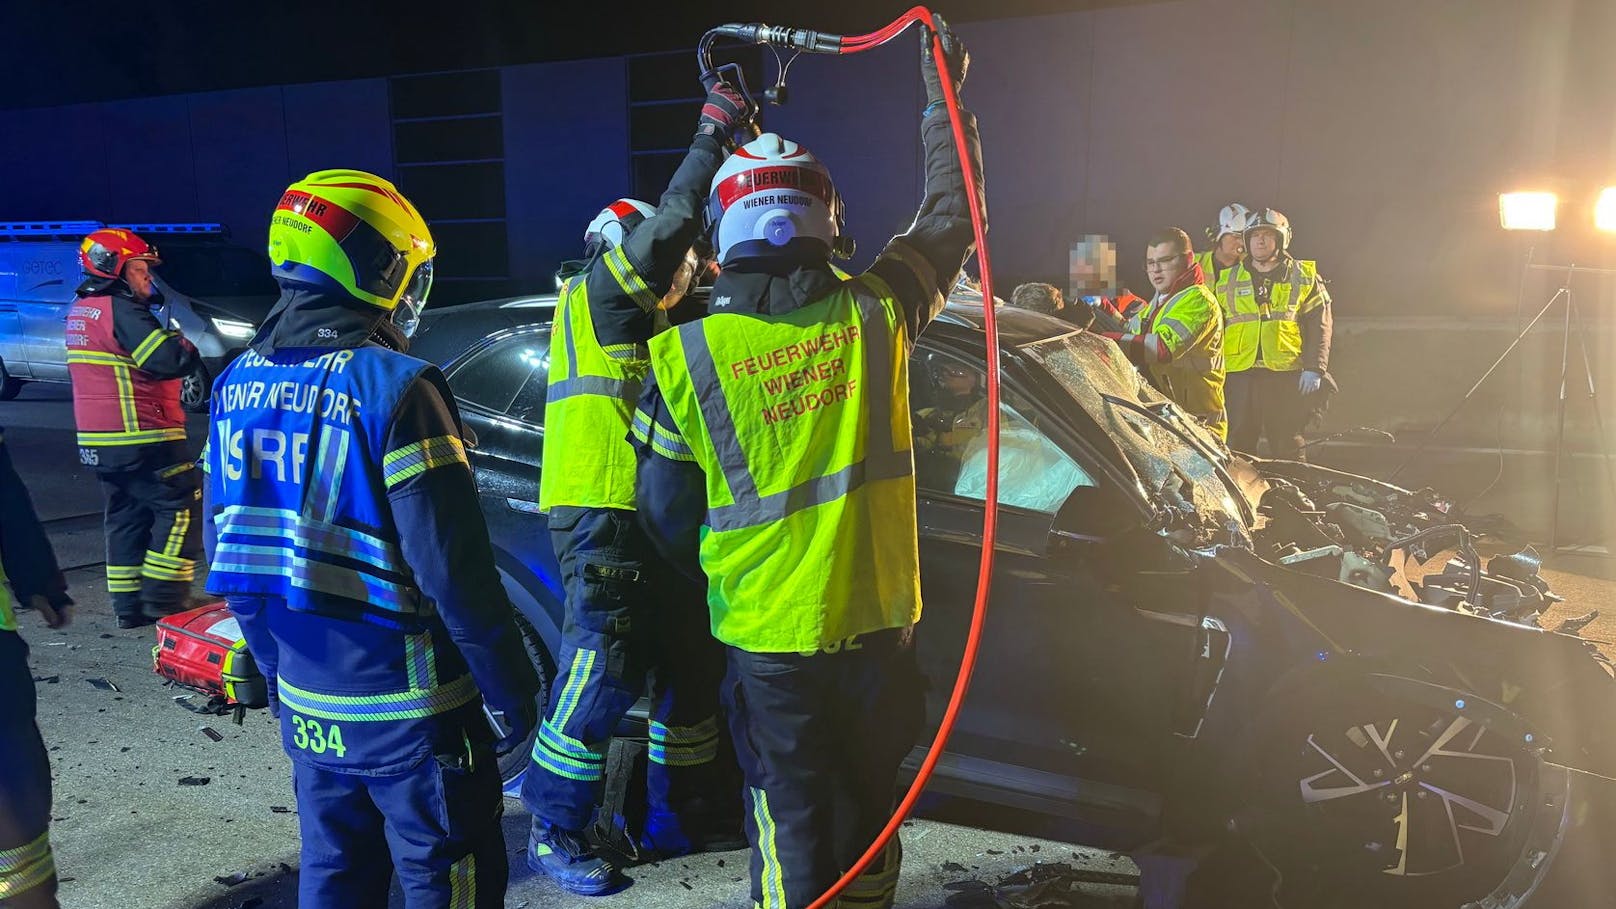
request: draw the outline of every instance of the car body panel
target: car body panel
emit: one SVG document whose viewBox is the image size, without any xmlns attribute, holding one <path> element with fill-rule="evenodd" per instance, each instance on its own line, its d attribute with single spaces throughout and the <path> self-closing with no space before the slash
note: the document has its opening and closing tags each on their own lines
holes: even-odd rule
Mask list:
<svg viewBox="0 0 1616 909">
<path fill-rule="evenodd" d="M 216 317 L 259 325 L 278 296 L 265 256 L 218 239 L 157 237 L 166 262 L 153 275 L 165 302 L 157 313 L 160 322 L 181 330 L 197 347 L 211 378 L 244 349 L 250 339 L 225 337 L 212 320 Z M 81 279 L 77 242 L 64 239 L 0 240 L 0 358 L 12 376 L 26 380 L 65 383 L 70 381 L 66 363 L 65 321 Z M 170 282 L 199 285 L 182 289 Z M 228 267 L 214 260 L 229 257 Z"/>
<path fill-rule="evenodd" d="M 1538 764 L 1544 791 L 1564 790 L 1548 811 L 1609 825 L 1616 808 L 1616 679 L 1579 638 L 1408 600 L 1265 560 L 1254 551 L 1255 518 L 1267 483 L 1327 477 L 1309 467 L 1231 457 L 1199 430 L 1172 431 L 1095 396 L 1126 389 L 1127 374 L 1113 345 L 1089 335 L 1074 342 L 1096 372 L 1086 399 L 1048 372 L 1052 332 L 1071 340 L 1070 325 L 1006 309 L 1000 322 L 1005 399 L 1019 418 L 1079 466 L 1084 476 L 1057 510 L 1001 504 L 994 581 L 975 676 L 931 788 L 1042 817 L 1035 829 L 1118 850 L 1152 849 L 1165 842 L 1204 842 L 1264 817 L 1243 798 L 1268 760 L 1272 723 L 1295 693 L 1339 690 L 1343 679 L 1389 699 L 1455 713 L 1512 740 Z M 916 637 L 932 723 L 940 717 L 963 653 L 980 559 L 983 502 L 936 478 L 917 450 L 918 515 L 924 612 Z M 543 518 L 528 504 L 537 484 L 543 427 L 464 399 L 461 414 L 479 436 L 472 457 L 503 572 L 526 592 L 523 613 L 559 628 L 560 598 Z M 538 347 L 553 303 L 529 298 L 430 311 L 414 352 L 444 366 L 458 398 L 473 373 L 460 370 L 494 345 Z M 1541 819 L 1499 891 L 1544 892 L 1611 873 L 1597 864 L 1550 870 L 1534 849 L 1581 855 L 1586 837 Z M 979 362 L 984 354 L 979 311 L 953 305 L 918 341 L 911 362 L 912 406 L 921 407 L 930 362 Z M 1387 501 L 1419 501 L 1424 494 L 1342 474 Z M 1012 501 L 1021 477 L 1001 476 L 1001 501 Z M 906 763 L 912 770 L 925 755 L 921 745 Z"/>
</svg>

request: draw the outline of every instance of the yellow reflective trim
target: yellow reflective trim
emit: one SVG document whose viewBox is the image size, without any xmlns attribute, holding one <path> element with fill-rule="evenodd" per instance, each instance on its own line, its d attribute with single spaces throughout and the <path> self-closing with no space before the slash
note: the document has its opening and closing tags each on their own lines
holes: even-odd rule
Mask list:
<svg viewBox="0 0 1616 909">
<path fill-rule="evenodd" d="M 91 432 L 81 431 L 77 433 L 77 441 L 80 446 L 97 447 L 124 446 L 144 444 L 163 441 L 183 441 L 187 435 L 184 427 L 173 427 L 164 429 L 148 430 Z"/>
<path fill-rule="evenodd" d="M 775 822 L 769 812 L 766 793 L 763 789 L 752 788 L 754 822 L 758 831 L 756 847 L 762 860 L 760 883 L 763 909 L 786 909 L 786 900 L 783 882 L 783 871 L 778 852 Z"/>
<path fill-rule="evenodd" d="M 467 464 L 463 443 L 458 437 L 446 435 L 426 439 L 402 447 L 386 454 L 383 459 L 385 484 L 389 488 L 433 468 L 455 464 Z"/>
<path fill-rule="evenodd" d="M 195 468 L 196 464 L 189 462 L 184 462 L 164 469 L 158 472 L 159 479 L 168 479 Z M 204 448 L 204 457 L 206 453 L 206 445 Z"/>
<path fill-rule="evenodd" d="M 119 366 L 132 366 L 136 365 L 130 357 L 109 352 L 82 350 L 70 350 L 67 355 L 68 364 Z"/>
<path fill-rule="evenodd" d="M 117 384 L 119 405 L 125 431 L 135 431 L 139 429 L 138 417 L 134 400 L 134 387 L 132 378 L 129 372 L 130 367 L 121 365 L 114 367 L 114 374 Z"/>
<path fill-rule="evenodd" d="M 157 328 L 139 343 L 131 353 L 130 357 L 136 366 L 142 366 L 157 349 L 163 343 L 176 333 Z"/>
<path fill-rule="evenodd" d="M 174 522 L 165 545 L 160 554 L 173 557 L 178 557 L 183 546 L 191 518 L 189 509 L 180 511 L 175 514 Z M 148 553 L 148 562 L 151 557 Z"/>
<path fill-rule="evenodd" d="M 626 258 L 623 248 L 619 246 L 608 252 L 604 258 L 606 265 L 619 285 L 643 310 L 650 311 L 655 309 L 659 301 Z"/>
<path fill-rule="evenodd" d="M 469 854 L 450 865 L 449 874 L 451 891 L 447 909 L 474 909 L 476 902 L 476 881 L 475 854 Z"/>
<path fill-rule="evenodd" d="M 12 899 L 54 877 L 56 873 L 53 854 L 50 847 L 48 830 L 28 843 L 18 847 L 0 851 L 0 901 Z"/>
</svg>

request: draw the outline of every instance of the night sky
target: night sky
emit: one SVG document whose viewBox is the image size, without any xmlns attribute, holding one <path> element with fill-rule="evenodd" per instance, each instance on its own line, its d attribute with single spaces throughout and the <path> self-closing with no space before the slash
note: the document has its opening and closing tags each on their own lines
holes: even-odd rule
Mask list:
<svg viewBox="0 0 1616 909">
<path fill-rule="evenodd" d="M 891 0 L 829 3 L 800 0 L 682 0 L 678 2 L 562 3 L 533 0 L 461 0 L 373 2 L 155 0 L 149 3 L 59 2 L 55 0 L 6 0 L 0 3 L 0 35 L 6 36 L 6 53 L 0 55 L 0 108 L 31 107 L 252 86 L 369 77 L 695 47 L 705 29 L 725 21 L 757 21 L 852 34 L 868 32 L 890 21 L 913 4 Z M 946 0 L 936 10 L 957 21 L 1121 5 L 1135 0 Z"/>
</svg>

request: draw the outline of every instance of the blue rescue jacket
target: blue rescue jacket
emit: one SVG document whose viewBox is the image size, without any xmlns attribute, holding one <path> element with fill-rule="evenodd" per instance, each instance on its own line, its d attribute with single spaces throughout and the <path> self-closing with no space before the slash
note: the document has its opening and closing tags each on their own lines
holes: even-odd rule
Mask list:
<svg viewBox="0 0 1616 909">
<path fill-rule="evenodd" d="M 289 755 L 330 769 L 378 773 L 403 771 L 433 752 L 459 751 L 466 735 L 483 735 L 482 702 L 511 713 L 533 698 L 539 685 L 496 570 L 450 391 L 435 366 L 370 342 L 350 347 L 276 349 L 266 342 L 240 356 L 217 378 L 211 398 L 209 444 L 204 454 L 206 540 L 211 564 L 207 590 L 227 597 L 250 648 L 269 680 Z"/>
</svg>

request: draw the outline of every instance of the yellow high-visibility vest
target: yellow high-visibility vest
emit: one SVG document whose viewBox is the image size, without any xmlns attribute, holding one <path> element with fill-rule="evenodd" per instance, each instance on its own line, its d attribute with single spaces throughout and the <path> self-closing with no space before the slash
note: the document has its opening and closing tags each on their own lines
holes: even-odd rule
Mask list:
<svg viewBox="0 0 1616 909">
<path fill-rule="evenodd" d="M 700 545 L 700 561 L 708 579 L 713 634 L 726 644 L 755 652 L 810 652 L 861 634 L 917 622 L 921 611 L 906 338 L 901 306 L 883 280 L 866 273 L 804 308 L 782 315 L 716 313 L 655 337 L 650 344 L 654 375 L 691 456 L 705 473 L 709 509 Z"/>
<path fill-rule="evenodd" d="M 1286 264 L 1281 279 L 1271 284 L 1269 303 L 1259 308 L 1255 295 L 1252 277 L 1246 263 L 1242 262 L 1230 270 L 1233 289 L 1225 303 L 1224 352 L 1227 372 L 1240 372 L 1256 366 L 1260 347 L 1263 368 L 1276 371 L 1293 371 L 1299 369 L 1303 343 L 1298 318 L 1322 305 L 1327 299 L 1319 280 L 1315 261 L 1290 259 Z"/>
</svg>

